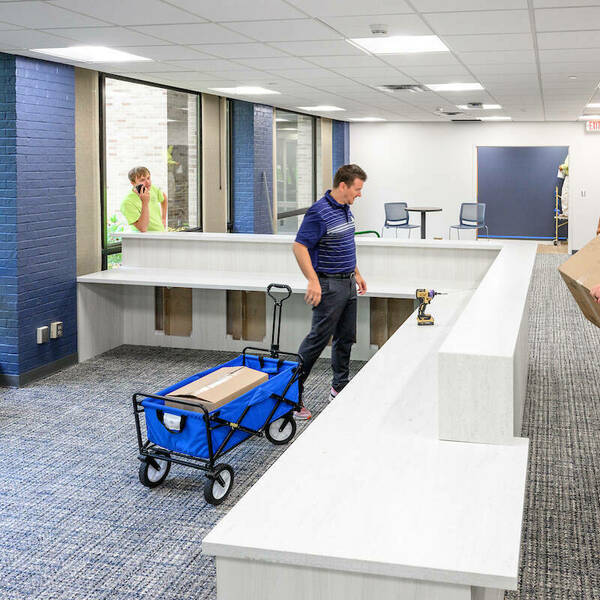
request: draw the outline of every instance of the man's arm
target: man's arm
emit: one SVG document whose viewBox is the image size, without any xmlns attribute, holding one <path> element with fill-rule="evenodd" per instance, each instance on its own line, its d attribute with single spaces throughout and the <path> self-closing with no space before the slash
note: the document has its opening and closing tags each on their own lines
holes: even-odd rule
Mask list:
<svg viewBox="0 0 600 600">
<path fill-rule="evenodd" d="M 162 222 L 166 232 L 167 228 L 167 214 L 168 202 L 166 194 L 163 191 L 163 201 L 161 204 L 161 212 Z"/>
<path fill-rule="evenodd" d="M 590 289 L 590 293 L 594 299 L 597 303 L 600 303 L 600 284 L 597 285 Z"/>
<path fill-rule="evenodd" d="M 312 265 L 312 262 L 307 248 L 303 245 L 297 242 L 294 242 L 293 247 L 293 252 L 301 270 L 308 282 L 305 297 L 305 301 L 313 306 L 317 306 L 321 300 L 321 287 L 316 273 Z"/>
<path fill-rule="evenodd" d="M 360 273 L 357 266 L 355 268 L 355 280 L 358 286 L 358 294 L 361 295 L 365 294 L 367 290 L 367 286 L 366 282 Z"/>
<path fill-rule="evenodd" d="M 149 214 L 149 209 L 150 189 L 143 189 L 145 190 L 141 193 L 136 192 L 140 199 L 142 204 L 140 217 L 132 224 L 141 232 L 146 232 L 148 228 L 150 215 Z"/>
</svg>

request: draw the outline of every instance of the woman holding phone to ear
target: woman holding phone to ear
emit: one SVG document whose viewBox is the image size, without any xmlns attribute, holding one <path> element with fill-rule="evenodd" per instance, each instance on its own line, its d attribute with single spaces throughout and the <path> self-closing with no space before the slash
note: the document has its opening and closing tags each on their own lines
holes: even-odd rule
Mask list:
<svg viewBox="0 0 600 600">
<path fill-rule="evenodd" d="M 130 226 L 135 230 L 140 232 L 155 231 L 165 231 L 167 227 L 167 209 L 168 205 L 167 196 L 156 186 L 152 185 L 150 171 L 145 166 L 131 168 L 128 175 L 132 188 L 121 204 L 120 210 Z"/>
</svg>

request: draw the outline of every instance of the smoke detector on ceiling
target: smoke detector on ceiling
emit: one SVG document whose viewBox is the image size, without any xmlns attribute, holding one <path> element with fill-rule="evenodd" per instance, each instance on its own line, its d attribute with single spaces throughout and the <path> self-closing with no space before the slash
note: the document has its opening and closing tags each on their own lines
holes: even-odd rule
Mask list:
<svg viewBox="0 0 600 600">
<path fill-rule="evenodd" d="M 377 36 L 384 36 L 388 34 L 388 29 L 387 25 L 383 24 L 372 24 L 369 26 L 372 34 L 372 35 Z"/>
</svg>

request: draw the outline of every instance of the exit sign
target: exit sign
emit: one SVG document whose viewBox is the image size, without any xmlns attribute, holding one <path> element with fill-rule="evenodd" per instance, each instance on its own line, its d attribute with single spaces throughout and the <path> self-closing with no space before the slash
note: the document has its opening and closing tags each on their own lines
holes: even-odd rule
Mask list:
<svg viewBox="0 0 600 600">
<path fill-rule="evenodd" d="M 590 120 L 586 121 L 586 131 L 589 132 L 600 132 L 600 120 Z"/>
</svg>

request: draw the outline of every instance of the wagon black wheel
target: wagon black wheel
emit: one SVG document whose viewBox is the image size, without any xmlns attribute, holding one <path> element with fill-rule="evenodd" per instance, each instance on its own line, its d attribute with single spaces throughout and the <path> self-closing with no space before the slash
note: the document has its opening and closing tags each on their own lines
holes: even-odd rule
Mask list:
<svg viewBox="0 0 600 600">
<path fill-rule="evenodd" d="M 554 240 L 553 243 L 554 246 L 557 246 L 557 240 Z"/>
<path fill-rule="evenodd" d="M 170 471 L 171 463 L 168 459 L 160 459 L 153 457 L 146 457 L 141 463 L 139 469 L 139 478 L 141 483 L 145 486 L 151 488 L 156 487 L 164 481 Z M 162 453 L 167 457 L 171 456 L 167 452 Z"/>
<path fill-rule="evenodd" d="M 227 497 L 233 485 L 234 477 L 234 473 L 232 467 L 227 464 L 223 463 L 216 466 L 213 474 L 209 475 L 204 487 L 204 496 L 206 501 L 211 504 L 216 505 L 221 504 Z"/>
<path fill-rule="evenodd" d="M 288 414 L 276 420 L 271 422 L 265 430 L 265 437 L 272 443 L 276 445 L 284 445 L 291 441 L 296 432 L 296 424 L 295 419 Z"/>
</svg>

